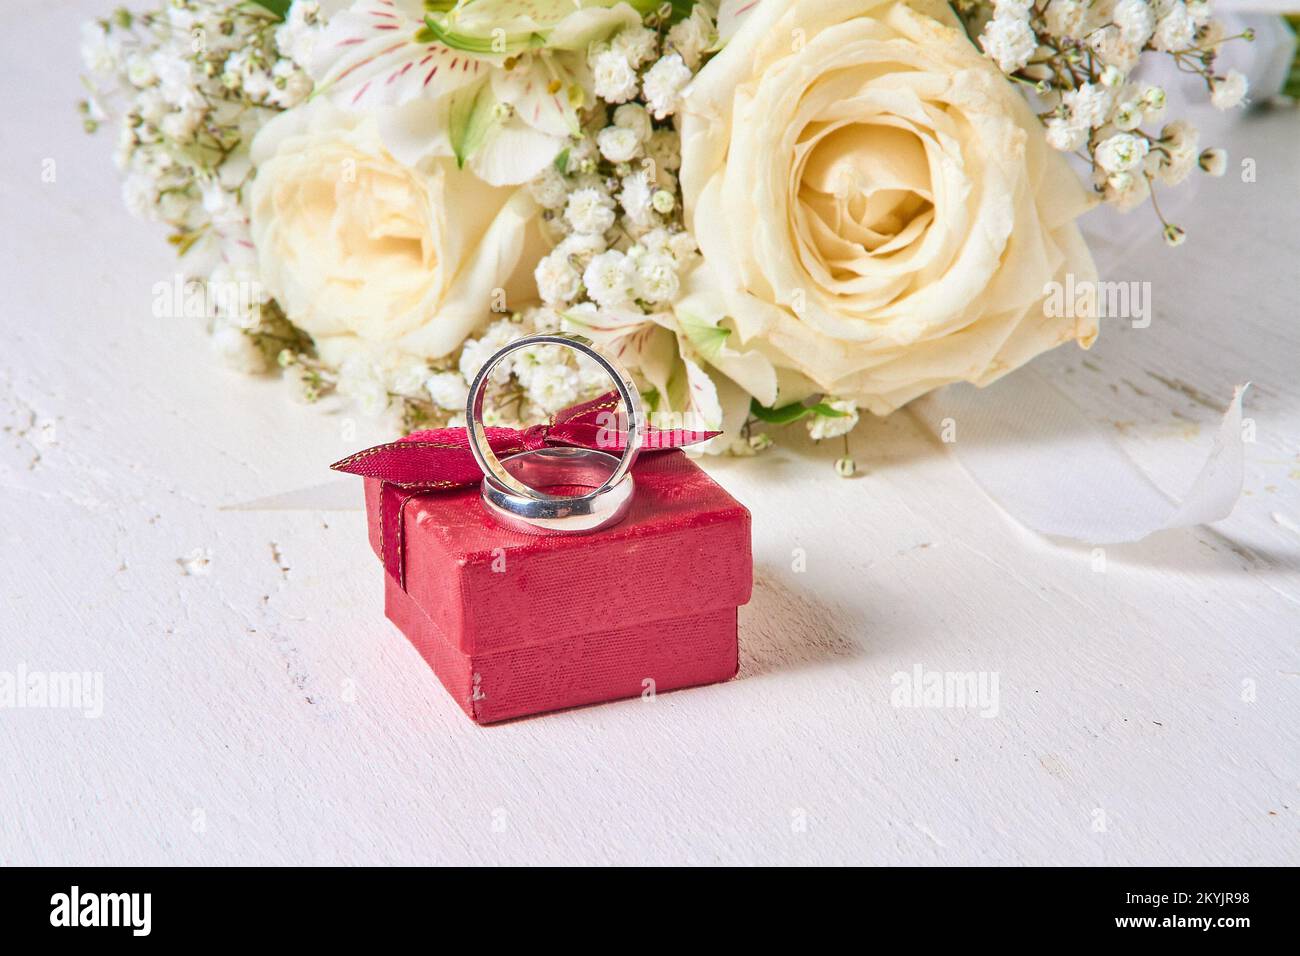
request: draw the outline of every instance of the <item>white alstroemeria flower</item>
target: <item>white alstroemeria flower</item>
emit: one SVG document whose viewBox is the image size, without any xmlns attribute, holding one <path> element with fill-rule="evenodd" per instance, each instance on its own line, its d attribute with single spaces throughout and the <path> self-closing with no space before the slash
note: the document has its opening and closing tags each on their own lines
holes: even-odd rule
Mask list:
<svg viewBox="0 0 1300 956">
<path fill-rule="evenodd" d="M 535 178 L 579 129 L 579 111 L 593 101 L 592 78 L 586 59 L 590 46 L 642 26 L 639 12 L 625 0 L 587 0 L 577 8 L 572 0 L 479 0 L 428 13 L 424 0 L 357 0 L 348 9 L 331 17 L 326 32 L 315 41 L 310 71 L 318 90 L 346 109 L 377 111 L 386 145 L 395 157 L 411 166 L 426 156 L 452 156 L 492 185 L 518 184 Z"/>
<path fill-rule="evenodd" d="M 701 264 L 682 278 L 680 294 L 670 307 L 648 314 L 633 306 L 603 308 L 577 307 L 564 313 L 565 329 L 582 333 L 622 362 L 637 378 L 644 391 L 655 395 L 655 424 L 660 427 L 723 431 L 723 435 L 696 448 L 707 453 L 725 452 L 747 420 L 752 396 L 766 406 L 777 402 L 777 375 L 770 361 L 757 350 L 744 349 L 735 342 L 735 330 L 727 323 L 725 302 L 708 267 Z"/>
</svg>

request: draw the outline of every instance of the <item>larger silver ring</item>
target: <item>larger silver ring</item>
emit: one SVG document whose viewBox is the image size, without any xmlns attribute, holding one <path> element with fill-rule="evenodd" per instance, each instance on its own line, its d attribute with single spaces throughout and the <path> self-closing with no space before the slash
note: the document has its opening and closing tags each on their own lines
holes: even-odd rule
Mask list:
<svg viewBox="0 0 1300 956">
<path fill-rule="evenodd" d="M 485 504 L 497 515 L 504 511 L 539 530 L 559 532 L 570 526 L 576 531 L 590 531 L 621 518 L 627 507 L 611 510 L 609 501 L 597 506 L 597 500 L 618 490 L 621 496 L 630 499 L 632 481 L 630 472 L 643 443 L 645 426 L 640 394 L 625 370 L 597 350 L 588 339 L 578 335 L 557 333 L 523 337 L 503 346 L 484 363 L 471 384 L 467 400 L 466 419 L 470 449 L 484 476 L 482 493 Z M 488 443 L 482 416 L 486 386 L 493 372 L 503 359 L 518 350 L 548 344 L 570 348 L 596 362 L 610 377 L 623 404 L 626 424 L 624 447 L 619 459 L 600 451 L 601 457 L 612 464 L 597 488 L 581 496 L 552 495 L 531 486 L 517 470 L 505 467 Z M 547 468 L 563 463 L 563 455 L 546 460 Z M 594 459 L 588 458 L 583 460 L 588 481 Z M 555 480 L 551 484 L 583 484 L 588 482 Z M 605 520 L 591 524 L 601 513 L 606 513 Z M 547 503 L 540 508 L 536 502 Z"/>
</svg>

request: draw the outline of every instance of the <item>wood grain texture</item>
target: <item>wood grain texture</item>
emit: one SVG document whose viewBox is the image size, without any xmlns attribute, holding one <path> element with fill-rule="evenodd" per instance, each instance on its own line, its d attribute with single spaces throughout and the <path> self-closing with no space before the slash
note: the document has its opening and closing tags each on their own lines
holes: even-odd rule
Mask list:
<svg viewBox="0 0 1300 956">
<path fill-rule="evenodd" d="M 111 4 L 61 2 L 0 14 L 0 76 L 11 91 L 0 161 L 6 227 L 0 235 L 6 305 L 0 316 L 0 669 L 102 671 L 103 717 L 49 709 L 0 709 L 0 863 L 419 863 L 1300 863 L 1300 447 L 1300 338 L 1296 318 L 1300 122 L 1295 114 L 1271 113 L 1244 122 L 1233 154 L 1257 159 L 1258 183 L 1226 178 L 1204 187 L 1183 249 L 1134 248 L 1128 277 L 1152 281 L 1157 299 L 1150 329 L 1107 328 L 1091 353 L 1063 349 L 1038 363 L 1171 491 L 1192 473 L 1235 382 L 1253 379 L 1246 412 L 1257 424 L 1242 502 L 1228 521 L 1107 549 L 1105 573 L 1094 572 L 1091 550 L 1046 542 L 1013 526 L 907 413 L 863 424 L 852 439 L 864 476 L 842 481 L 830 467 L 836 453 L 790 436 L 762 461 L 708 461 L 708 470 L 754 512 L 756 591 L 741 615 L 742 675 L 732 683 L 482 729 L 468 722 L 382 611 L 383 586 L 360 512 L 240 511 L 230 505 L 327 480 L 326 464 L 380 436 L 340 414 L 290 404 L 277 382 L 245 379 L 217 368 L 194 324 L 150 317 L 151 288 L 176 270 L 158 231 L 120 210 L 108 139 L 85 139 L 74 113 L 76 21 Z M 925 669 L 997 673 L 999 713 L 892 707 L 892 674 Z M 57 161 L 56 182 L 40 180 L 45 158 Z"/>
</svg>

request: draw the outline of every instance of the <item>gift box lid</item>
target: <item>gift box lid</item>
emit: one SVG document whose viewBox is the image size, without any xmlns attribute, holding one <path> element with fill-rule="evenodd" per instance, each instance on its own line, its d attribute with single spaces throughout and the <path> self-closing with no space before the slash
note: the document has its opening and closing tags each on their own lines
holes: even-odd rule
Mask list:
<svg viewBox="0 0 1300 956">
<path fill-rule="evenodd" d="M 751 520 L 747 510 L 678 449 L 642 455 L 633 472 L 637 490 L 627 517 L 617 525 L 589 535 L 533 535 L 507 529 L 495 523 L 482 506 L 477 486 L 419 495 L 406 506 L 404 521 L 406 590 L 432 622 L 467 654 L 547 642 L 563 635 L 590 633 L 636 621 L 666 620 L 746 604 L 752 589 Z M 379 553 L 379 480 L 366 479 L 366 497 L 372 547 Z"/>
</svg>

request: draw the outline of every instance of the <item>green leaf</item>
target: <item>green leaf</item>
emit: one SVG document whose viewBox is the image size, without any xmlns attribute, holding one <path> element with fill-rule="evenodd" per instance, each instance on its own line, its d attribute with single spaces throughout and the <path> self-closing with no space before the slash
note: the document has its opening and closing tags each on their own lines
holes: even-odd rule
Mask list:
<svg viewBox="0 0 1300 956">
<path fill-rule="evenodd" d="M 254 5 L 259 6 L 274 15 L 277 19 L 284 20 L 288 13 L 292 0 L 250 0 Z"/>
<path fill-rule="evenodd" d="M 711 361 L 717 357 L 730 333 L 729 329 L 705 322 L 692 316 L 679 313 L 678 318 L 684 334 L 688 340 L 706 361 Z"/>
<path fill-rule="evenodd" d="M 566 147 L 558 153 L 553 161 L 553 165 L 558 172 L 562 174 L 566 174 L 568 161 L 570 154 L 570 148 Z"/>
<path fill-rule="evenodd" d="M 795 403 L 777 408 L 762 406 L 757 399 L 751 399 L 750 414 L 766 423 L 782 425 L 791 423 L 804 417 L 811 412 L 811 408 L 800 403 Z"/>
<path fill-rule="evenodd" d="M 750 413 L 755 417 L 770 424 L 783 425 L 795 422 L 811 414 L 831 418 L 846 417 L 848 413 L 834 409 L 823 401 L 809 406 L 802 403 L 794 403 L 777 408 L 763 406 L 755 399 L 751 399 Z"/>
<path fill-rule="evenodd" d="M 833 418 L 844 417 L 848 417 L 850 413 L 836 409 L 824 402 L 820 402 L 810 407 L 811 412 L 820 417 L 828 417 Z"/>
<path fill-rule="evenodd" d="M 485 81 L 457 92 L 451 99 L 449 122 L 449 136 L 458 167 L 463 169 L 466 162 L 484 143 L 495 122 L 495 98 L 491 91 L 490 84 Z"/>
</svg>

